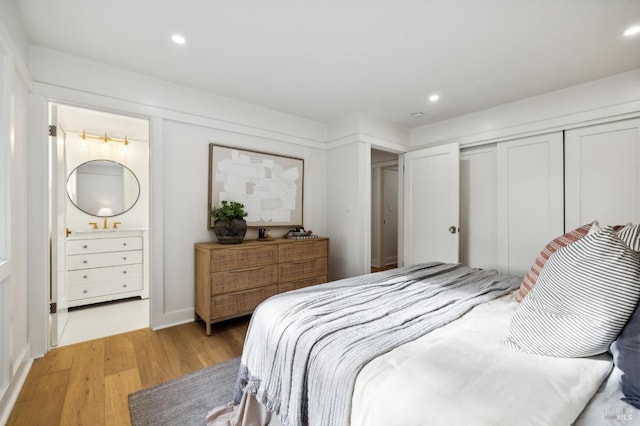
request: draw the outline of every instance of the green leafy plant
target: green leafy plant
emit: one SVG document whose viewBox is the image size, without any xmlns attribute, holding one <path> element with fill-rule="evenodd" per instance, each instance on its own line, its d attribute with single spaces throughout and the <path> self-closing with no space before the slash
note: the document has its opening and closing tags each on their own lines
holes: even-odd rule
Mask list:
<svg viewBox="0 0 640 426">
<path fill-rule="evenodd" d="M 241 203 L 233 201 L 229 202 L 224 199 L 219 207 L 212 207 L 211 212 L 212 217 L 216 218 L 223 221 L 230 221 L 235 218 L 242 219 L 248 215 L 244 208 L 244 205 Z"/>
</svg>

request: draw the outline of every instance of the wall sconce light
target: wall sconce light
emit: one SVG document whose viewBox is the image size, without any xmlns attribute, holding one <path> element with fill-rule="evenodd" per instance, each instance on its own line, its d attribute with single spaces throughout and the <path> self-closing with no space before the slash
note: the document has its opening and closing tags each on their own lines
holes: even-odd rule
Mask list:
<svg viewBox="0 0 640 426">
<path fill-rule="evenodd" d="M 125 135 L 124 139 L 120 139 L 108 137 L 107 133 L 105 131 L 104 136 L 100 136 L 90 135 L 86 134 L 84 128 L 80 137 L 84 140 L 90 139 L 101 140 L 106 143 L 109 142 L 116 142 L 123 143 L 126 147 L 130 142 L 126 136 Z"/>
</svg>

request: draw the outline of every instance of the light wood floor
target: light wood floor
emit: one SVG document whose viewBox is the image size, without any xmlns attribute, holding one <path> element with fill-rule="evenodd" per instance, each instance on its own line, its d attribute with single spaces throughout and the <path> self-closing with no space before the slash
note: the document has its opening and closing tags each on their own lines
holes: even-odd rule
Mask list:
<svg viewBox="0 0 640 426">
<path fill-rule="evenodd" d="M 206 337 L 204 322 L 190 323 L 157 331 L 145 329 L 53 349 L 43 358 L 35 360 L 9 419 L 8 425 L 119 425 L 130 425 L 128 394 L 169 380 L 202 368 L 222 362 L 240 355 L 248 325 L 249 316 L 215 325 L 210 336 Z"/>
</svg>

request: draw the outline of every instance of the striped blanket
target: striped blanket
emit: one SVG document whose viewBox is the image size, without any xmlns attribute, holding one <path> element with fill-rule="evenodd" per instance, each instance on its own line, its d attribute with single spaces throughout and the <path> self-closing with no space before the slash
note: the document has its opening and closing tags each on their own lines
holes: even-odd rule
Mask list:
<svg viewBox="0 0 640 426">
<path fill-rule="evenodd" d="M 351 399 L 356 377 L 365 364 L 374 358 L 456 319 L 476 305 L 492 300 L 518 288 L 521 279 L 489 270 L 474 269 L 455 264 L 444 264 L 435 262 L 351 278 L 282 294 L 272 297 L 259 306 L 252 317 L 243 352 L 235 396 L 236 403 L 241 400 L 243 392 L 251 393 L 272 412 L 277 413 L 284 426 L 307 425 L 345 425 L 349 423 Z"/>
</svg>

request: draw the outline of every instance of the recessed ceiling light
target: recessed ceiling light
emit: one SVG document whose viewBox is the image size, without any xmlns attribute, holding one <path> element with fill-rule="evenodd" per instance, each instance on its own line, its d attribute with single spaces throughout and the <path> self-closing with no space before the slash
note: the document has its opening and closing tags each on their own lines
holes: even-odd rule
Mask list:
<svg viewBox="0 0 640 426">
<path fill-rule="evenodd" d="M 640 33 L 640 25 L 635 25 L 628 28 L 624 31 L 623 35 L 628 37 L 636 35 Z"/>
<path fill-rule="evenodd" d="M 439 95 L 437 94 L 433 94 L 431 95 L 430 95 L 428 99 L 429 99 L 430 102 L 437 102 L 439 99 Z"/>
<path fill-rule="evenodd" d="M 178 34 L 174 34 L 171 39 L 174 43 L 182 45 L 186 43 L 186 40 L 184 36 Z"/>
<path fill-rule="evenodd" d="M 425 114 L 422 112 L 412 112 L 411 115 L 412 118 L 419 118 L 423 116 Z"/>
</svg>

